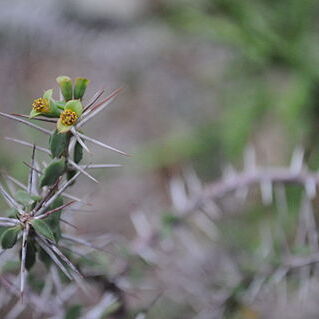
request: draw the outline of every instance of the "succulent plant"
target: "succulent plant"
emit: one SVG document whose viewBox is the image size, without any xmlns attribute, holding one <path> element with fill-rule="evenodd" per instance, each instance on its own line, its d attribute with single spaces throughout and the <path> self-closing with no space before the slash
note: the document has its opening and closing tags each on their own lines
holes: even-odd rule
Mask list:
<svg viewBox="0 0 319 319">
<path fill-rule="evenodd" d="M 89 169 L 119 167 L 119 164 L 81 164 L 84 151 L 90 151 L 85 143 L 89 142 L 124 155 L 128 154 L 84 134 L 80 128 L 98 114 L 120 93 L 121 89 L 116 90 L 103 100 L 98 102 L 104 91 L 97 92 L 90 102 L 84 106 L 82 99 L 85 93 L 89 80 L 82 78 L 78 78 L 73 82 L 69 76 L 60 76 L 56 79 L 60 88 L 61 101 L 53 98 L 53 89 L 46 90 L 43 96 L 34 100 L 31 111 L 29 115 L 0 113 L 2 117 L 15 120 L 19 123 L 27 125 L 49 136 L 49 148 L 37 146 L 24 140 L 7 137 L 7 139 L 31 148 L 32 152 L 31 162 L 26 164 L 30 167 L 28 185 L 24 185 L 13 177 L 6 174 L 4 178 L 16 184 L 20 189 L 13 194 L 0 183 L 0 192 L 10 209 L 8 217 L 0 217 L 0 242 L 3 250 L 1 254 L 18 245 L 21 247 L 20 252 L 21 265 L 20 270 L 20 293 L 22 299 L 24 294 L 26 273 L 40 260 L 46 265 L 54 263 L 67 278 L 74 280 L 81 286 L 83 285 L 83 276 L 71 260 L 58 245 L 64 238 L 79 242 L 76 238 L 65 235 L 61 228 L 61 215 L 66 207 L 74 205 L 82 200 L 65 192 L 77 179 L 81 173 L 97 183 L 97 181 L 88 171 Z M 43 152 L 50 156 L 50 161 L 42 168 L 36 159 L 36 151 Z M 35 120 L 57 125 L 53 130 L 39 126 L 31 122 Z"/>
</svg>

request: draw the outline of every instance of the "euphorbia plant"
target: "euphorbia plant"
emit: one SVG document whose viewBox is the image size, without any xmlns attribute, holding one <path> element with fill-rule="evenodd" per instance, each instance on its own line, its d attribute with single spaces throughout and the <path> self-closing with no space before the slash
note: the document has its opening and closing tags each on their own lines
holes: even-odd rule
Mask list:
<svg viewBox="0 0 319 319">
<path fill-rule="evenodd" d="M 53 89 L 46 90 L 44 95 L 33 102 L 31 111 L 29 115 L 0 113 L 0 115 L 27 125 L 49 136 L 49 147 L 47 148 L 33 145 L 29 142 L 13 138 L 6 138 L 10 140 L 32 148 L 32 152 L 28 185 L 25 185 L 8 175 L 3 176 L 17 185 L 20 189 L 13 193 L 0 184 L 0 192 L 10 208 L 8 215 L 0 218 L 0 242 L 4 251 L 20 245 L 21 266 L 20 271 L 20 292 L 23 297 L 26 271 L 30 270 L 37 260 L 41 260 L 47 266 L 53 263 L 69 278 L 81 283 L 82 277 L 80 272 L 59 246 L 60 242 L 64 240 L 65 236 L 61 229 L 61 215 L 66 207 L 73 205 L 77 202 L 82 202 L 79 198 L 69 195 L 66 191 L 76 180 L 81 173 L 93 180 L 97 181 L 87 170 L 94 168 L 104 168 L 121 166 L 116 164 L 91 164 L 81 165 L 84 150 L 88 151 L 87 142 L 93 143 L 110 150 L 126 155 L 126 153 L 88 136 L 79 130 L 86 123 L 99 113 L 120 93 L 120 89 L 116 90 L 99 103 L 98 101 L 104 91 L 99 91 L 85 107 L 82 100 L 89 81 L 84 78 L 78 78 L 73 82 L 68 76 L 59 76 L 57 80 L 60 90 L 61 100 L 53 98 Z M 41 167 L 36 158 L 36 151 L 46 152 L 50 157 L 50 162 Z M 46 126 L 54 124 L 53 128 L 41 127 L 29 121 L 32 120 L 42 121 Z M 67 240 L 73 240 L 68 235 Z"/>
</svg>

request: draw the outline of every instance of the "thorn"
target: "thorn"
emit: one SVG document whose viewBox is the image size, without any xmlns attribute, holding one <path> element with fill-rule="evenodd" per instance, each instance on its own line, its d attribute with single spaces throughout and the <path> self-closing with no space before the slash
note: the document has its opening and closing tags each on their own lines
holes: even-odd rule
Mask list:
<svg viewBox="0 0 319 319">
<path fill-rule="evenodd" d="M 6 174 L 4 174 L 5 177 L 21 188 L 27 191 L 27 186 L 22 183 L 10 175 Z"/>
<path fill-rule="evenodd" d="M 30 226 L 27 222 L 26 225 L 23 231 L 22 245 L 21 254 L 21 258 L 20 277 L 20 295 L 22 303 L 23 303 L 24 291 L 25 286 L 26 270 L 25 263 L 26 265 L 26 257 L 27 243 L 27 239 L 29 232 L 29 228 Z"/>
<path fill-rule="evenodd" d="M 85 108 L 84 107 L 83 113 L 84 113 L 97 101 L 100 97 L 101 96 L 102 96 L 105 91 L 104 89 L 99 91 L 92 97 L 92 99 L 91 100 Z"/>
<path fill-rule="evenodd" d="M 86 145 L 85 144 L 80 137 L 78 133 L 73 126 L 71 129 L 71 131 L 73 134 L 73 135 L 77 141 L 83 148 L 84 149 L 89 153 L 90 153 L 90 151 Z"/>
<path fill-rule="evenodd" d="M 91 164 L 87 166 L 87 170 L 88 169 L 92 169 L 107 168 L 112 168 L 123 167 L 123 165 L 119 164 Z M 80 167 L 86 167 L 85 165 L 80 165 Z"/>
<path fill-rule="evenodd" d="M 306 193 L 309 199 L 314 199 L 316 195 L 316 180 L 315 182 L 314 178 L 313 178 L 308 177 L 305 183 L 305 187 Z"/>
<path fill-rule="evenodd" d="M 93 107 L 92 110 L 93 111 L 97 110 L 97 109 L 105 103 L 113 99 L 114 98 L 125 89 L 121 88 L 117 88 L 119 89 L 114 90 L 109 96 L 98 104 Z"/>
<path fill-rule="evenodd" d="M 22 140 L 10 137 L 4 137 L 5 140 L 13 141 L 14 142 L 25 146 L 32 147 L 33 149 L 34 145 L 33 144 Z M 35 146 L 36 150 L 38 150 L 46 153 L 51 155 L 51 154 L 50 150 L 43 147 Z"/>
<path fill-rule="evenodd" d="M 99 181 L 92 176 L 87 172 L 86 172 L 84 168 L 83 168 L 79 165 L 78 165 L 73 161 L 69 159 L 69 163 L 77 169 L 83 174 L 92 180 L 96 183 L 99 184 Z"/>
<path fill-rule="evenodd" d="M 61 270 L 66 276 L 68 278 L 71 280 L 74 279 L 66 268 L 57 257 L 53 251 L 52 251 L 50 246 L 47 244 L 45 240 L 38 235 L 36 237 L 36 241 L 38 242 L 41 247 L 50 257 L 53 261 Z"/>
<path fill-rule="evenodd" d="M 293 153 L 290 166 L 291 171 L 297 174 L 298 173 L 302 170 L 304 157 L 304 149 L 301 147 L 296 147 L 293 152 Z"/>
<path fill-rule="evenodd" d="M 0 192 L 4 198 L 11 208 L 13 208 L 17 209 L 20 214 L 22 214 L 24 213 L 22 208 L 10 194 L 5 190 L 1 184 L 0 185 Z"/>
<path fill-rule="evenodd" d="M 270 205 L 272 202 L 273 198 L 272 193 L 273 191 L 272 186 L 272 182 L 269 180 L 264 180 L 260 182 L 260 186 L 261 190 L 262 201 L 264 205 Z"/>
<path fill-rule="evenodd" d="M 252 145 L 248 145 L 245 150 L 244 157 L 244 167 L 245 171 L 250 172 L 254 172 L 256 169 L 256 155 L 255 150 Z"/>
<path fill-rule="evenodd" d="M 78 227 L 68 221 L 64 219 L 60 218 L 60 221 L 77 230 L 78 230 Z"/>
<path fill-rule="evenodd" d="M 39 174 L 42 175 L 43 173 L 43 172 L 37 169 L 30 164 L 24 161 L 22 163 L 32 170 L 33 170 Z"/>
<path fill-rule="evenodd" d="M 47 208 L 48 207 L 54 202 L 57 197 L 61 195 L 68 186 L 72 184 L 81 173 L 79 170 L 71 179 L 64 183 L 61 187 L 51 198 L 47 200 L 37 212 L 39 215 L 43 213 Z"/>
<path fill-rule="evenodd" d="M 56 212 L 58 212 L 71 205 L 77 201 L 72 201 L 68 203 L 60 206 L 41 215 L 39 215 L 33 219 L 42 219 L 47 217 L 52 214 Z"/>
<path fill-rule="evenodd" d="M 124 152 L 113 147 L 103 143 L 99 141 L 85 135 L 81 133 L 78 133 L 79 135 L 82 139 L 87 140 L 95 144 L 105 148 L 116 152 L 126 156 L 130 156 L 130 155 Z"/>
<path fill-rule="evenodd" d="M 94 106 L 95 107 L 91 109 L 87 116 L 86 116 L 82 119 L 76 124 L 76 128 L 80 128 L 82 126 L 88 121 L 95 116 L 100 112 L 108 105 L 112 102 L 117 95 L 124 89 L 121 88 L 119 89 L 117 89 L 111 93 L 108 97 L 98 104 Z"/>
<path fill-rule="evenodd" d="M 51 133 L 50 131 L 43 128 L 39 126 L 29 122 L 20 118 L 6 113 L 0 112 L 0 115 L 6 118 L 12 119 L 22 123 L 33 128 L 38 130 L 39 131 L 48 135 L 51 135 Z"/>
<path fill-rule="evenodd" d="M 46 122 L 55 123 L 56 125 L 57 121 L 55 120 L 49 119 L 36 117 L 32 118 L 31 119 L 28 115 L 13 113 L 9 114 L 11 115 L 24 118 L 31 120 L 36 120 Z"/>
<path fill-rule="evenodd" d="M 29 177 L 28 192 L 31 196 L 32 191 L 33 175 L 33 171 L 35 156 L 35 151 L 36 149 L 34 144 L 33 146 L 31 160 L 31 169 L 29 175 Z M 24 164 L 26 164 L 25 162 Z"/>
</svg>

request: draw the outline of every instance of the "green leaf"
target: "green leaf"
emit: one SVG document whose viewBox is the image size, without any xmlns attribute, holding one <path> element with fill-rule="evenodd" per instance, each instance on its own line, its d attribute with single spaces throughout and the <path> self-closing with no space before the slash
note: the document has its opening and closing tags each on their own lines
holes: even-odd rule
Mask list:
<svg viewBox="0 0 319 319">
<path fill-rule="evenodd" d="M 57 81 L 59 85 L 63 96 L 66 102 L 67 101 L 72 100 L 73 94 L 72 82 L 69 76 L 60 76 L 55 80 Z"/>
<path fill-rule="evenodd" d="M 53 158 L 60 158 L 67 150 L 69 139 L 70 136 L 67 134 L 63 134 L 56 130 L 50 139 L 50 147 L 51 153 Z"/>
<path fill-rule="evenodd" d="M 54 235 L 52 231 L 46 222 L 40 219 L 34 219 L 31 223 L 35 231 L 40 234 L 53 241 L 55 241 L 55 239 Z"/>
<path fill-rule="evenodd" d="M 42 199 L 42 197 L 38 195 L 31 195 L 31 197 L 34 201 L 38 201 Z"/>
<path fill-rule="evenodd" d="M 83 149 L 82 145 L 78 142 L 76 142 L 74 150 L 74 162 L 78 164 L 82 159 L 83 157 Z"/>
<path fill-rule="evenodd" d="M 2 226 L 0 228 L 0 239 L 2 235 L 9 227 L 6 227 Z"/>
<path fill-rule="evenodd" d="M 63 205 L 64 203 L 63 197 L 61 196 L 60 196 L 56 198 L 53 203 L 49 206 L 48 210 L 52 210 L 57 208 Z M 53 214 L 49 216 L 55 216 L 56 213 Z M 61 211 L 56 212 L 58 213 Z M 47 222 L 47 219 L 46 220 Z"/>
<path fill-rule="evenodd" d="M 56 242 L 58 242 L 59 241 L 61 237 L 60 218 L 62 211 L 63 210 L 61 210 L 49 215 L 46 219 L 45 217 L 45 222 L 48 224 L 54 235 Z M 62 197 L 58 197 L 49 207 L 47 211 L 52 210 L 63 205 L 64 202 Z"/>
<path fill-rule="evenodd" d="M 14 226 L 16 227 L 11 227 L 4 231 L 1 237 L 1 244 L 3 249 L 8 249 L 12 248 L 15 244 L 17 240 L 18 235 L 21 230 L 21 227 L 19 226 Z"/>
<path fill-rule="evenodd" d="M 6 210 L 4 215 L 7 217 L 12 218 L 16 218 L 18 214 L 18 212 L 15 208 L 11 208 Z"/>
<path fill-rule="evenodd" d="M 65 133 L 69 131 L 70 131 L 73 126 L 74 125 L 70 125 L 70 126 L 62 124 L 62 122 L 60 118 L 57 123 L 57 129 L 59 133 Z"/>
<path fill-rule="evenodd" d="M 35 263 L 36 259 L 36 251 L 37 253 L 36 247 L 33 241 L 28 241 L 27 246 L 26 255 L 26 259 L 25 264 L 26 268 L 28 271 L 32 268 Z"/>
<path fill-rule="evenodd" d="M 65 316 L 64 314 L 64 319 L 78 319 L 80 317 L 82 309 L 82 305 L 78 304 L 77 305 L 73 305 L 69 307 L 66 311 Z"/>
<path fill-rule="evenodd" d="M 62 157 L 62 159 L 56 159 L 51 162 L 45 170 L 44 173 L 43 178 L 42 176 L 40 187 L 53 185 L 62 174 L 64 173 L 65 169 L 65 161 Z"/>
<path fill-rule="evenodd" d="M 55 117 L 53 118 L 59 117 L 60 113 L 60 111 L 57 104 L 58 102 L 55 101 L 52 96 L 53 94 L 53 89 L 50 89 L 44 92 L 46 93 L 43 94 L 43 98 L 47 99 L 49 102 L 50 112 L 48 113 L 41 113 L 42 116 L 49 117 Z"/>
<path fill-rule="evenodd" d="M 18 190 L 15 195 L 15 198 L 17 202 L 25 206 L 29 206 L 31 205 L 37 200 L 41 199 L 41 197 L 37 196 L 33 196 L 31 195 L 27 192 L 23 190 Z"/>
<path fill-rule="evenodd" d="M 38 112 L 33 109 L 32 109 L 29 115 L 30 118 L 33 118 L 41 114 L 41 112 Z"/>
<path fill-rule="evenodd" d="M 43 98 L 47 99 L 49 102 L 52 98 L 53 93 L 53 89 L 48 89 L 50 90 L 46 90 L 43 95 Z"/>
<path fill-rule="evenodd" d="M 72 101 L 68 101 L 65 106 L 65 110 L 69 109 L 70 110 L 74 111 L 78 116 L 81 116 L 83 111 L 83 107 L 81 102 L 78 100 L 70 100 Z"/>
<path fill-rule="evenodd" d="M 82 99 L 85 93 L 87 86 L 88 85 L 90 81 L 88 79 L 84 78 L 77 78 L 75 79 L 74 94 L 74 99 Z"/>
</svg>

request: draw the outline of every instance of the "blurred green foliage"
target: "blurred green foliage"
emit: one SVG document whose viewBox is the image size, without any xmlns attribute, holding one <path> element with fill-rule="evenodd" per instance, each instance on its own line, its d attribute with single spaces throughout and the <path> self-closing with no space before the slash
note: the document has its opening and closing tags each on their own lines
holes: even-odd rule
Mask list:
<svg viewBox="0 0 319 319">
<path fill-rule="evenodd" d="M 218 165 L 230 160 L 237 162 L 241 157 L 245 146 L 266 126 L 266 139 L 273 127 L 280 127 L 281 138 L 286 143 L 285 148 L 277 151 L 290 156 L 292 148 L 299 144 L 306 148 L 306 159 L 310 167 L 314 169 L 319 167 L 319 149 L 317 141 L 317 134 L 319 118 L 319 38 L 318 22 L 319 2 L 314 0 L 200 0 L 195 2 L 180 1 L 163 7 L 161 15 L 177 33 L 196 38 L 198 42 L 207 41 L 224 48 L 230 55 L 221 78 L 206 84 L 219 93 L 220 116 L 213 120 L 209 119 L 200 127 L 196 127 L 180 136 L 173 136 L 159 143 L 158 150 L 155 145 L 148 154 L 147 163 L 154 163 L 158 166 L 192 161 L 202 176 L 215 175 Z M 231 253 L 236 254 L 239 266 L 247 276 L 240 283 L 229 300 L 227 318 L 257 318 L 253 312 L 243 308 L 240 299 L 240 291 L 245 290 L 252 272 L 267 263 L 276 267 L 287 244 L 298 256 L 309 252 L 309 247 L 293 247 L 300 210 L 303 188 L 290 186 L 285 188 L 288 206 L 286 214 L 278 212 L 276 203 L 266 208 L 257 201 L 241 214 L 222 219 L 218 224 L 223 244 Z M 264 238 L 260 237 L 261 229 L 269 230 L 273 241 L 273 250 L 266 260 L 262 253 Z M 210 161 L 210 166 L 200 165 L 206 161 Z"/>
<path fill-rule="evenodd" d="M 261 124 L 267 117 L 272 122 L 283 127 L 288 151 L 298 143 L 305 145 L 311 165 L 317 168 L 318 149 L 315 136 L 319 114 L 318 94 L 319 90 L 319 51 L 317 15 L 319 11 L 319 3 L 314 0 L 200 0 L 192 3 L 182 1 L 168 4 L 162 8 L 161 15 L 177 32 L 223 46 L 230 52 L 231 57 L 220 80 L 220 85 L 216 86 L 215 81 L 211 85 L 219 94 L 222 116 L 208 124 L 213 128 L 208 136 L 219 145 L 226 159 L 236 160 L 250 140 L 259 129 Z M 199 153 L 198 142 L 189 140 L 187 151 L 183 154 L 191 159 Z M 211 151 L 207 145 L 202 145 L 201 152 L 211 157 Z M 179 149 L 173 149 L 173 154 L 180 154 Z M 198 128 L 194 128 L 196 132 L 191 135 L 196 137 Z"/>
</svg>

